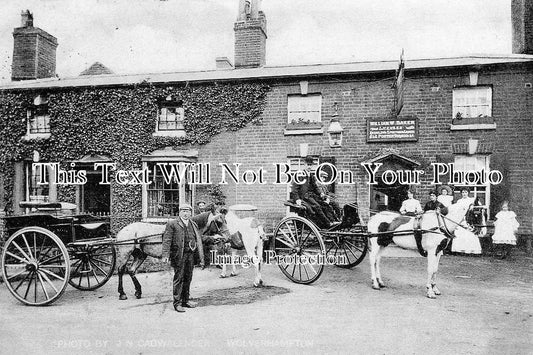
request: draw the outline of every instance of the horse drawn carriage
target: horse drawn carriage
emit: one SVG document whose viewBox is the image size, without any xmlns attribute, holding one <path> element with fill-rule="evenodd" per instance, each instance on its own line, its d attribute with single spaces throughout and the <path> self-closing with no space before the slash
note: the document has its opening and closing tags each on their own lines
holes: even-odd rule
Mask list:
<svg viewBox="0 0 533 355">
<path fill-rule="evenodd" d="M 290 215 L 282 219 L 275 227 L 271 243 L 271 249 L 275 252 L 276 260 L 283 274 L 295 283 L 310 284 L 317 280 L 321 275 L 326 264 L 331 264 L 343 268 L 351 268 L 359 264 L 364 258 L 368 250 L 367 233 L 366 226 L 361 225 L 356 203 L 344 205 L 342 223 L 327 229 L 318 228 L 304 206 L 298 205 L 289 200 L 285 204 L 290 208 Z"/>
<path fill-rule="evenodd" d="M 32 201 L 19 204 L 30 212 L 22 215 L 4 217 L 4 229 L 8 237 L 3 247 L 1 265 L 5 284 L 13 296 L 24 304 L 36 306 L 47 305 L 59 299 L 69 284 L 80 290 L 94 290 L 105 284 L 113 274 L 116 260 L 116 254 L 112 238 L 109 238 L 109 223 L 107 218 L 85 214 L 73 215 L 63 207 L 67 204 L 37 202 Z"/>
<path fill-rule="evenodd" d="M 97 217 L 85 214 L 77 215 L 60 213 L 63 206 L 59 203 L 25 202 L 20 207 L 35 210 L 24 215 L 5 217 L 4 229 L 9 237 L 3 247 L 1 262 L 4 281 L 12 295 L 24 304 L 36 306 L 47 305 L 60 298 L 68 284 L 80 290 L 94 290 L 105 284 L 113 274 L 118 257 L 119 289 L 120 299 L 126 299 L 122 286 L 122 274 L 129 273 L 135 286 L 137 299 L 141 297 L 141 287 L 134 275 L 147 256 L 161 258 L 161 243 L 164 226 L 137 222 L 124 227 L 114 239 L 109 236 L 109 223 L 106 217 Z M 277 224 L 270 238 L 266 258 L 275 257 L 275 261 L 285 276 L 295 283 L 311 284 L 320 277 L 325 266 L 331 264 L 343 268 L 351 268 L 361 263 L 369 249 L 373 288 L 377 289 L 384 287 L 378 267 L 382 249 L 392 241 L 403 248 L 417 249 L 413 235 L 415 231 L 423 235 L 422 244 L 426 252 L 428 261 L 428 297 L 433 298 L 440 293 L 435 284 L 435 277 L 442 251 L 453 237 L 454 229 L 461 228 L 474 235 L 459 224 L 465 219 L 466 210 L 453 204 L 447 217 L 435 210 L 421 216 L 419 226 L 414 228 L 413 220 L 393 212 L 382 212 L 370 218 L 366 226 L 361 224 L 356 203 L 344 205 L 342 222 L 327 229 L 319 229 L 302 207 L 292 202 L 285 202 L 292 212 Z M 201 231 L 229 235 L 230 230 L 242 232 L 245 249 L 249 256 L 262 255 L 264 230 L 253 218 L 240 219 L 232 213 L 223 213 L 211 211 L 194 217 Z M 262 284 L 260 270 L 261 258 L 252 258 L 256 270 L 255 287 Z M 392 229 L 395 221 L 408 219 Z M 133 262 L 127 267 L 129 258 L 133 256 Z M 484 226 L 484 221 L 476 223 Z"/>
</svg>

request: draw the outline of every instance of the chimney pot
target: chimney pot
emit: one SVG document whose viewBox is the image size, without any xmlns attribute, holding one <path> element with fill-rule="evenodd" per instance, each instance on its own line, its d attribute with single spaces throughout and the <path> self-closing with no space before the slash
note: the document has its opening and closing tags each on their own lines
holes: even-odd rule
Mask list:
<svg viewBox="0 0 533 355">
<path fill-rule="evenodd" d="M 21 12 L 21 27 L 33 27 L 33 14 L 28 10 Z"/>
</svg>

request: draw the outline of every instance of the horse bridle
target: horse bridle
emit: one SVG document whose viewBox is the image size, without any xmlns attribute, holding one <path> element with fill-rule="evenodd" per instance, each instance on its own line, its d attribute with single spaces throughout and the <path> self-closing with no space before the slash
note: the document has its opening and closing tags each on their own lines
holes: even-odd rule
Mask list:
<svg viewBox="0 0 533 355">
<path fill-rule="evenodd" d="M 229 234 L 229 230 L 226 225 L 226 227 L 225 229 L 221 229 L 218 225 L 216 218 L 224 218 L 222 213 L 219 213 L 211 219 L 211 222 L 206 224 L 206 226 L 203 231 L 202 234 L 204 234 L 207 230 L 210 224 L 213 223 L 214 223 L 216 230 L 216 234 L 223 236 L 225 232 Z"/>
</svg>

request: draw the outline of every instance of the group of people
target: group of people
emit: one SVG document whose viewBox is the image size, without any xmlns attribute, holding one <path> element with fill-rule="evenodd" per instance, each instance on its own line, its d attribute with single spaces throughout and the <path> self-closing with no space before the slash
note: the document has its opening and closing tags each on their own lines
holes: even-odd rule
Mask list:
<svg viewBox="0 0 533 355">
<path fill-rule="evenodd" d="M 476 204 L 476 199 L 469 196 L 469 189 L 465 187 L 461 189 L 461 198 L 453 203 L 452 189 L 445 185 L 440 187 L 438 191 L 430 191 L 429 196 L 430 200 L 425 204 L 423 210 L 419 201 L 415 199 L 413 191 L 408 191 L 408 199 L 403 201 L 400 209 L 400 213 L 411 216 L 416 216 L 424 212 L 432 210 L 439 210 L 443 215 L 447 214 L 447 208 L 453 204 L 463 209 L 465 213 Z M 511 247 L 516 244 L 516 238 L 515 234 L 518 230 L 519 224 L 516 218 L 516 214 L 510 210 L 508 201 L 503 201 L 501 211 L 496 214 L 496 219 L 494 223 L 494 233 L 492 236 L 492 241 L 497 247 L 497 255 L 503 259 L 510 255 Z M 471 233 L 465 233 L 466 228 L 458 228 L 455 233 L 455 237 L 452 243 L 452 252 L 458 252 L 476 254 L 481 254 L 481 245 L 478 238 L 473 238 Z M 466 227 L 466 221 L 463 221 L 463 226 Z"/>
<path fill-rule="evenodd" d="M 403 201 L 399 212 L 410 216 L 414 216 L 427 211 L 439 209 L 443 214 L 447 214 L 447 208 L 452 204 L 453 200 L 452 192 L 449 186 L 444 185 L 440 187 L 438 192 L 433 190 L 429 192 L 429 196 L 430 200 L 425 205 L 422 209 L 420 202 L 414 198 L 414 192 L 410 190 L 407 193 L 408 199 Z M 469 197 L 469 192 L 466 188 L 461 191 L 462 197 L 455 203 L 459 203 L 463 206 L 467 206 L 467 209 L 474 201 L 474 199 Z"/>
<path fill-rule="evenodd" d="M 294 183 L 292 187 L 292 197 L 297 205 L 305 207 L 310 218 L 321 228 L 330 228 L 337 225 L 341 219 L 341 214 L 339 205 L 332 198 L 327 185 L 321 183 L 319 179 L 312 173 L 313 159 L 309 156 L 305 158 L 305 171 L 307 175 L 303 184 Z M 320 172 L 320 178 L 327 179 L 327 173 L 322 170 Z"/>
</svg>

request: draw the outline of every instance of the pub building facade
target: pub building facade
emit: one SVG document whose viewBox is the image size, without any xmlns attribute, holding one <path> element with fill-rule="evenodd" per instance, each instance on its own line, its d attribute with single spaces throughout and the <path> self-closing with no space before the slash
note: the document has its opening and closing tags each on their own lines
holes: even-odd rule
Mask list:
<svg viewBox="0 0 533 355">
<path fill-rule="evenodd" d="M 501 172 L 503 179 L 497 184 L 469 175 L 471 196 L 481 197 L 493 219 L 504 200 L 509 200 L 520 221 L 519 235 L 532 234 L 533 198 L 533 34 L 531 30 L 532 1 L 512 1 L 513 21 L 513 55 L 480 55 L 399 61 L 365 62 L 272 67 L 265 64 L 267 32 L 266 16 L 258 7 L 258 1 L 241 2 L 235 26 L 235 57 L 233 63 L 225 57 L 216 59 L 216 70 L 157 74 L 117 75 L 99 63 L 77 77 L 58 79 L 55 74 L 55 49 L 59 40 L 34 25 L 30 12 L 22 13 L 22 26 L 14 29 L 13 81 L 0 88 L 0 99 L 14 111 L 3 110 L 2 129 L 16 132 L 2 138 L 1 207 L 9 212 L 22 213 L 18 202 L 26 200 L 65 201 L 75 203 L 77 211 L 109 215 L 114 231 L 135 220 L 163 222 L 176 213 L 178 202 L 208 201 L 214 185 L 167 183 L 157 164 L 186 162 L 198 166 L 209 164 L 210 182 L 217 185 L 227 204 L 252 204 L 258 207 L 257 214 L 271 229 L 288 211 L 283 204 L 289 197 L 290 185 L 283 179 L 276 184 L 276 163 L 281 171 L 300 169 L 306 156 L 312 156 L 316 165 L 325 163 L 330 178 L 335 171 L 339 174 L 331 189 L 340 205 L 357 201 L 364 222 L 376 209 L 398 210 L 409 188 L 416 189 L 416 197 L 423 203 L 428 200 L 428 192 L 443 184 L 452 185 L 456 199 L 464 182 L 449 183 L 449 174 L 441 174 L 435 185 L 434 166 L 451 167 L 458 171 Z M 86 171 L 84 184 L 38 185 L 35 163 L 60 162 L 63 170 Z M 149 170 L 152 184 L 133 184 L 139 178 L 124 175 L 132 184 L 119 184 L 115 171 L 122 168 L 128 170 Z M 93 166 L 116 163 L 109 175 L 110 184 L 100 184 L 103 174 Z M 242 98 L 241 92 L 254 92 L 249 101 L 228 106 L 230 101 Z M 376 184 L 370 184 L 369 173 L 363 164 L 376 169 Z M 262 167 L 264 183 L 253 181 Z M 140 106 L 138 97 L 144 93 L 148 105 Z M 239 178 L 237 184 L 230 176 L 229 169 Z M 228 126 L 236 117 L 241 120 L 235 126 Z M 207 139 L 200 138 L 205 131 L 211 132 Z M 194 93 L 206 94 L 201 101 Z M 23 124 L 6 124 L 17 119 Z M 408 181 L 409 174 L 420 179 Z M 70 127 L 60 126 L 67 119 Z M 227 184 L 221 183 L 223 171 Z M 48 166 L 46 174 L 54 174 Z M 137 118 L 131 119 L 131 109 Z"/>
</svg>

